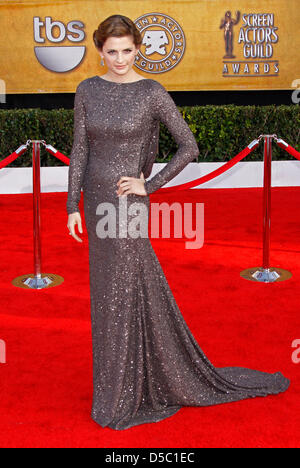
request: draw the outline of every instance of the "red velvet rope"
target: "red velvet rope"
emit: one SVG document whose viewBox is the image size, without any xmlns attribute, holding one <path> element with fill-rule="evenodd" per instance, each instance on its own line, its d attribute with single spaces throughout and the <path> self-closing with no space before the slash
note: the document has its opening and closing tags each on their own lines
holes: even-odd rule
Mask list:
<svg viewBox="0 0 300 468">
<path fill-rule="evenodd" d="M 0 169 L 2 169 L 8 165 L 13 161 L 23 154 L 27 149 L 27 147 L 26 145 L 22 145 L 10 155 L 4 159 L 0 162 Z"/>
<path fill-rule="evenodd" d="M 192 181 L 173 187 L 161 188 L 153 193 L 157 193 L 162 191 L 165 193 L 183 190 L 202 184 L 220 175 L 228 170 L 236 164 L 243 159 L 257 147 L 259 143 L 259 140 L 253 140 L 250 144 L 233 158 L 221 167 L 202 177 Z M 68 165 L 70 164 L 70 159 L 58 151 L 50 145 L 45 145 L 45 149 L 50 153 Z"/>
<path fill-rule="evenodd" d="M 259 145 L 259 140 L 254 140 L 244 149 L 233 158 L 221 167 L 215 170 L 210 173 L 195 180 L 182 184 L 178 185 L 174 187 L 161 188 L 153 193 L 155 193 L 163 191 L 165 193 L 173 192 L 186 189 L 197 186 L 206 182 L 222 174 L 228 170 L 236 164 L 243 159 L 255 149 Z M 4 167 L 26 151 L 27 147 L 26 145 L 23 145 L 16 150 L 16 151 L 6 158 L 0 163 L 0 169 Z M 45 145 L 45 148 L 48 152 L 56 157 L 69 166 L 70 162 L 70 159 L 50 145 Z M 300 160 L 300 153 L 297 152 L 292 148 L 298 155 Z M 285 150 L 287 147 L 282 146 Z M 279 142 L 280 141 L 276 142 L 281 146 Z"/>
<path fill-rule="evenodd" d="M 278 145 L 279 146 L 285 150 L 290 154 L 299 160 L 300 160 L 300 152 L 298 152 L 298 151 L 283 140 L 281 139 L 276 140 L 276 142 Z"/>
<path fill-rule="evenodd" d="M 63 162 L 68 165 L 70 164 L 70 158 L 66 157 L 65 155 L 61 153 L 52 146 L 50 145 L 45 145 L 45 149 L 51 154 Z"/>
<path fill-rule="evenodd" d="M 173 192 L 190 188 L 204 183 L 220 175 L 228 170 L 236 164 L 243 159 L 256 148 L 259 144 L 259 140 L 253 140 L 250 144 L 233 158 L 222 166 L 208 174 L 197 179 L 183 184 L 178 185 L 174 187 L 161 188 L 152 193 L 162 192 L 166 193 Z"/>
</svg>

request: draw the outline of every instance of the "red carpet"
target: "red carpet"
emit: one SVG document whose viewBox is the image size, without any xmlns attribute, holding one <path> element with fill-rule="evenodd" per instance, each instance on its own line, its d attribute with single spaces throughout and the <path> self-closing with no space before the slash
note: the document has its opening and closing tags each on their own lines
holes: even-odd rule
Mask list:
<svg viewBox="0 0 300 468">
<path fill-rule="evenodd" d="M 300 365 L 292 362 L 292 341 L 300 338 L 300 188 L 272 188 L 271 266 L 289 269 L 294 276 L 289 280 L 273 284 L 254 283 L 240 278 L 240 270 L 262 264 L 262 189 L 196 189 L 162 197 L 151 195 L 152 202 L 164 201 L 201 202 L 205 203 L 205 245 L 199 250 L 187 250 L 182 239 L 151 239 L 153 245 L 181 311 L 191 330 L 204 352 L 216 367 L 239 366 L 270 372 L 280 371 L 292 381 L 286 393 L 210 407 L 185 407 L 172 417 L 161 422 L 139 426 L 123 431 L 99 427 L 90 417 L 92 393 L 92 350 L 91 345 L 88 259 L 88 240 L 84 224 L 83 244 L 78 243 L 67 234 L 66 193 L 42 194 L 42 272 L 62 275 L 65 280 L 61 286 L 39 291 L 18 289 L 10 283 L 16 277 L 33 271 L 32 194 L 0 196 L 1 215 L 0 338 L 7 343 L 7 364 L 0 364 L 0 391 L 0 447 L 175 447 L 299 447 L 300 420 L 299 413 Z"/>
</svg>

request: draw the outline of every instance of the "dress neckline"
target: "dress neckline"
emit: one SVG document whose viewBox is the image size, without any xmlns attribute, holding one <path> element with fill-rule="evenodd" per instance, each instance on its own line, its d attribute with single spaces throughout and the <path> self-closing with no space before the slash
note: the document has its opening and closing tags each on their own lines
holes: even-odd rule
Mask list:
<svg viewBox="0 0 300 468">
<path fill-rule="evenodd" d="M 132 82 L 128 82 L 120 83 L 109 80 L 107 80 L 98 75 L 95 76 L 105 82 L 118 85 L 128 85 L 137 83 L 141 81 L 146 81 L 151 79 L 143 78 Z"/>
</svg>

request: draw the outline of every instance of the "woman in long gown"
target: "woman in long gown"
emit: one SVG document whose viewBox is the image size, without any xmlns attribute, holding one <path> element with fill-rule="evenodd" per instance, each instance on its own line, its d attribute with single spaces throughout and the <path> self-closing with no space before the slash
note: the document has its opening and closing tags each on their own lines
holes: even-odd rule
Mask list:
<svg viewBox="0 0 300 468">
<path fill-rule="evenodd" d="M 129 18 L 115 14 L 101 23 L 94 34 L 95 44 L 102 58 L 106 59 L 108 74 L 84 79 L 77 87 L 74 104 L 74 138 L 70 161 L 67 208 L 69 230 L 74 239 L 82 241 L 75 231 L 75 225 L 82 232 L 81 218 L 78 208 L 82 187 L 84 194 L 84 211 L 89 243 L 90 290 L 93 355 L 93 390 L 92 419 L 101 426 L 120 430 L 144 423 L 157 422 L 173 415 L 183 406 L 207 406 L 284 392 L 288 387 L 290 381 L 279 372 L 272 374 L 240 367 L 215 368 L 200 348 L 188 327 L 176 303 L 160 264 L 147 235 L 124 235 L 126 228 L 136 221 L 136 208 L 143 226 L 148 226 L 149 195 L 169 181 L 199 154 L 198 146 L 190 129 L 164 86 L 154 79 L 144 79 L 131 68 L 141 43 L 140 33 Z M 169 163 L 151 179 L 145 180 L 150 174 L 157 150 L 159 121 L 166 125 L 178 145 L 178 150 Z M 127 221 L 120 214 L 120 208 L 127 210 Z"/>
</svg>

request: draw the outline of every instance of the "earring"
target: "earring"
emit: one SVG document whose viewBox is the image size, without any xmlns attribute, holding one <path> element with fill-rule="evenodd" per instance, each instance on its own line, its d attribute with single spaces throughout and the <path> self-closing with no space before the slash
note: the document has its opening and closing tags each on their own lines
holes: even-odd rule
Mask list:
<svg viewBox="0 0 300 468">
<path fill-rule="evenodd" d="M 101 58 L 100 65 L 103 66 L 104 66 L 104 61 L 102 56 Z"/>
</svg>

